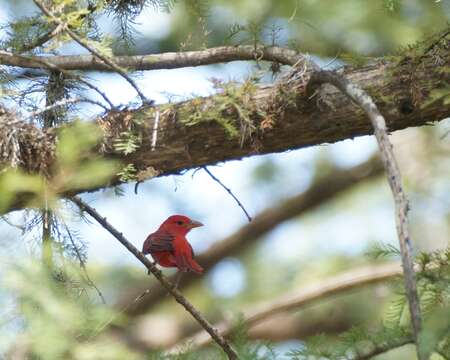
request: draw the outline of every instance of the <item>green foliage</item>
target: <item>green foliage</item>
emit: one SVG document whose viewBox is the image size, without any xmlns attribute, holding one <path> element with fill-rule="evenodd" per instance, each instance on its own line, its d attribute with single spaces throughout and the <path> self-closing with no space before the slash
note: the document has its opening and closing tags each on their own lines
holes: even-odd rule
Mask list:
<svg viewBox="0 0 450 360">
<path fill-rule="evenodd" d="M 261 37 L 262 34 L 265 29 L 260 23 L 254 21 L 250 21 L 247 25 L 243 25 L 235 23 L 229 28 L 229 32 L 225 38 L 224 42 L 227 44 L 232 43 L 237 45 L 250 44 L 254 45 L 256 49 L 256 47 L 263 44 Z M 276 45 L 274 36 L 272 38 L 272 46 Z"/>
<path fill-rule="evenodd" d="M 373 259 L 385 258 L 394 257 L 400 256 L 400 250 L 393 245 L 379 242 L 375 243 L 372 243 L 369 247 L 365 254 L 367 256 Z"/>
<path fill-rule="evenodd" d="M 14 266 L 3 280 L 4 284 L 14 293 L 20 306 L 23 320 L 25 325 L 21 332 L 27 339 L 26 346 L 29 353 L 36 357 L 48 360 L 57 359 L 138 359 L 137 355 L 123 345 L 119 343 L 106 334 L 99 337 L 99 331 L 104 323 L 118 318 L 114 312 L 104 306 L 100 306 L 92 301 L 84 286 L 76 266 L 66 264 L 63 272 L 49 273 L 46 268 L 34 262 L 30 262 L 23 265 Z"/>
<path fill-rule="evenodd" d="M 214 121 L 224 128 L 224 129 L 231 138 L 240 137 L 241 144 L 250 137 L 256 129 L 251 116 L 264 116 L 262 109 L 257 109 L 252 98 L 256 88 L 255 84 L 250 80 L 239 86 L 233 83 L 224 83 L 218 79 L 213 79 L 214 86 L 218 91 L 215 100 L 216 106 L 210 107 L 205 111 L 207 105 L 203 99 L 191 101 L 190 105 L 179 109 L 180 118 L 183 123 L 188 126 L 192 126 L 204 122 Z"/>
<path fill-rule="evenodd" d="M 290 356 L 295 360 L 322 359 L 350 360 L 367 355 L 379 349 L 383 352 L 412 342 L 410 318 L 407 297 L 402 290 L 393 297 L 385 314 L 383 327 L 376 331 L 369 331 L 366 327 L 358 326 L 340 335 L 338 340 L 321 335 L 309 339 L 304 347 L 290 352 Z M 442 354 L 450 355 L 448 346 L 450 331 L 450 317 L 443 315 L 449 313 L 450 305 L 450 248 L 446 250 L 420 254 L 416 260 L 417 264 L 421 269 L 417 275 L 421 307 L 424 320 L 424 331 L 420 341 L 423 343 L 425 351 L 429 355 L 435 352 Z M 379 256 L 390 255 L 399 252 L 393 248 L 377 244 L 375 254 Z"/>
<path fill-rule="evenodd" d="M 401 5 L 401 1 L 399 0 L 383 0 L 383 4 L 384 8 L 390 12 L 396 12 L 400 9 Z"/>
<path fill-rule="evenodd" d="M 0 198 L 0 212 L 4 213 L 5 209 L 8 209 L 11 203 L 15 200 L 18 193 L 28 193 L 31 198 L 39 198 L 45 191 L 45 185 L 43 179 L 37 175 L 31 175 L 23 173 L 22 171 L 10 169 L 5 169 L 0 172 L 0 191 L 2 195 Z"/>
<path fill-rule="evenodd" d="M 238 354 L 238 358 L 244 360 L 276 360 L 276 354 L 270 344 L 261 342 L 250 342 L 247 335 L 247 327 L 242 317 L 238 317 L 231 334 L 231 338 L 233 345 L 236 350 Z"/>
<path fill-rule="evenodd" d="M 117 151 L 126 155 L 128 155 L 135 152 L 139 147 L 141 143 L 141 138 L 137 135 L 131 131 L 125 131 L 127 132 L 122 132 L 119 137 L 115 140 L 114 145 L 114 149 Z"/>
<path fill-rule="evenodd" d="M 128 182 L 133 181 L 137 179 L 137 170 L 134 165 L 135 164 L 128 164 L 120 170 L 117 174 L 119 177 L 120 181 L 124 182 Z"/>
<path fill-rule="evenodd" d="M 40 38 L 44 35 L 49 32 L 51 27 L 46 20 L 38 16 L 31 17 L 22 17 L 15 21 L 2 25 L 0 29 L 5 32 L 5 38 L 0 43 L 0 48 L 16 52 L 22 52 L 25 47 L 36 42 L 36 40 Z"/>
<path fill-rule="evenodd" d="M 117 170 L 117 163 L 113 161 L 100 158 L 93 157 L 91 151 L 98 143 L 101 137 L 101 133 L 97 127 L 91 123 L 75 122 L 69 127 L 63 128 L 60 134 L 57 150 L 57 172 L 50 183 L 55 188 L 60 190 L 67 189 L 94 187 L 98 184 L 102 184 L 109 178 L 114 175 Z"/>
<path fill-rule="evenodd" d="M 428 98 L 422 106 L 424 108 L 438 101 L 442 103 L 445 107 L 446 106 L 450 104 L 450 86 L 445 86 L 447 87 L 432 90 L 428 96 Z"/>
</svg>

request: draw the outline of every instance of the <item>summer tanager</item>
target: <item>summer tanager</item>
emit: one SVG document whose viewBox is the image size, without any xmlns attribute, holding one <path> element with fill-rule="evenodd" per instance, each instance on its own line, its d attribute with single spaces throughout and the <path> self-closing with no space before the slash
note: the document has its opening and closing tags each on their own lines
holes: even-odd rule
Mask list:
<svg viewBox="0 0 450 360">
<path fill-rule="evenodd" d="M 147 237 L 143 245 L 143 254 L 150 254 L 157 264 L 164 267 L 176 267 L 182 272 L 186 272 L 191 271 L 199 274 L 203 272 L 203 268 L 193 259 L 194 255 L 193 250 L 186 238 L 187 233 L 193 228 L 203 226 L 203 224 L 181 215 L 173 215 L 166 219 L 161 225 L 158 230 Z"/>
</svg>

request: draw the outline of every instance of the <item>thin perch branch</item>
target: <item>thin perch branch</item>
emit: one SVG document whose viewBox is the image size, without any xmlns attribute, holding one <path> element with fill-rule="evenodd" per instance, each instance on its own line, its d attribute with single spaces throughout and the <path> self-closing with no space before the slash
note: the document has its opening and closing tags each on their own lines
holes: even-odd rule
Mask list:
<svg viewBox="0 0 450 360">
<path fill-rule="evenodd" d="M 389 264 L 370 266 L 358 269 L 353 269 L 349 271 L 329 278 L 324 281 L 315 283 L 284 295 L 276 299 L 257 305 L 246 311 L 243 311 L 242 318 L 246 325 L 249 327 L 277 314 L 307 306 L 316 301 L 361 287 L 375 284 L 389 280 L 401 275 L 402 271 L 399 263 L 389 263 Z M 204 346 L 209 343 L 209 336 L 203 331 L 202 331 L 185 340 L 182 344 L 188 344 L 194 348 Z M 225 336 L 233 330 L 233 323 L 224 321 L 214 326 Z M 174 346 L 171 351 L 176 353 L 178 346 Z"/>
<path fill-rule="evenodd" d="M 409 302 L 409 308 L 412 321 L 414 337 L 416 345 L 418 358 L 420 360 L 425 360 L 421 351 L 419 338 L 421 329 L 421 315 L 419 298 L 417 290 L 414 266 L 413 251 L 407 223 L 407 215 L 409 208 L 408 202 L 402 187 L 402 182 L 400 172 L 394 154 L 392 145 L 389 139 L 385 120 L 372 99 L 367 93 L 358 86 L 336 73 L 327 71 L 319 71 L 312 74 L 306 93 L 313 94 L 320 85 L 328 83 L 333 85 L 364 110 L 371 121 L 378 144 L 382 161 L 384 166 L 389 184 L 394 198 L 396 213 L 396 225 L 400 246 L 402 263 L 404 271 L 405 286 L 407 295 Z"/>
<path fill-rule="evenodd" d="M 227 355 L 229 359 L 237 359 L 237 355 L 235 351 L 224 337 L 219 334 L 218 332 L 205 318 L 173 285 L 151 261 L 131 243 L 103 217 L 93 208 L 77 197 L 72 197 L 71 200 L 82 210 L 86 212 L 91 216 L 106 230 L 112 235 L 134 255 L 157 279 L 175 299 L 182 306 L 190 313 L 212 338 L 223 350 Z"/>
<path fill-rule="evenodd" d="M 224 185 L 221 180 L 214 176 L 206 166 L 203 166 L 204 171 L 215 181 L 227 191 L 232 197 L 236 202 L 241 209 L 242 209 L 246 216 L 249 222 L 253 221 L 252 220 L 251 216 L 249 215 L 247 211 L 243 205 L 239 200 L 234 194 L 231 190 L 231 189 Z"/>
</svg>

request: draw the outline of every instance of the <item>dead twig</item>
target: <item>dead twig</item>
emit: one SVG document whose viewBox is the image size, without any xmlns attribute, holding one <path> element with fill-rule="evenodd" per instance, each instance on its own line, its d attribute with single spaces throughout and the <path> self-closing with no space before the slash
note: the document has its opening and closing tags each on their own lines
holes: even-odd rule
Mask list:
<svg viewBox="0 0 450 360">
<path fill-rule="evenodd" d="M 405 286 L 407 295 L 409 302 L 409 308 L 412 321 L 413 331 L 415 341 L 419 360 L 424 360 L 424 356 L 421 351 L 419 338 L 421 329 L 421 313 L 414 269 L 413 249 L 407 223 L 407 215 L 409 208 L 408 202 L 404 191 L 402 187 L 402 182 L 400 173 L 393 150 L 393 147 L 389 139 L 385 119 L 370 96 L 361 88 L 347 79 L 334 72 L 326 71 L 318 71 L 313 73 L 307 87 L 307 94 L 313 94 L 320 85 L 327 83 L 333 85 L 360 107 L 362 108 L 371 121 L 378 144 L 382 161 L 393 196 L 396 210 L 396 225 L 400 246 L 402 263 L 404 272 Z"/>
<path fill-rule="evenodd" d="M 205 166 L 202 166 L 203 170 L 215 181 L 227 191 L 236 202 L 241 209 L 242 209 L 248 220 L 251 223 L 252 219 L 243 205 L 230 189 L 225 185 L 224 185 L 222 181 L 212 174 L 209 169 Z"/>
</svg>

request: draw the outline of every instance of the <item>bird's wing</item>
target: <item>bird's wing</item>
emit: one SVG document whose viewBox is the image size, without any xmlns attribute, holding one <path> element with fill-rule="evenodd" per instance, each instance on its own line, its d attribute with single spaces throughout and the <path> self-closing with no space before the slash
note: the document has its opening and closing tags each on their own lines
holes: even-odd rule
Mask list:
<svg viewBox="0 0 450 360">
<path fill-rule="evenodd" d="M 194 251 L 191 244 L 189 242 L 188 244 L 191 252 L 191 256 L 194 257 L 195 255 Z"/>
<path fill-rule="evenodd" d="M 173 242 L 175 237 L 167 232 L 157 231 L 157 232 L 150 234 L 145 241 L 143 245 L 143 253 L 148 254 L 153 252 L 168 251 L 174 251 Z"/>
</svg>

